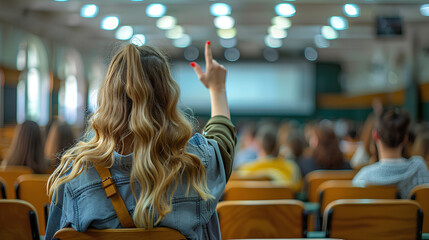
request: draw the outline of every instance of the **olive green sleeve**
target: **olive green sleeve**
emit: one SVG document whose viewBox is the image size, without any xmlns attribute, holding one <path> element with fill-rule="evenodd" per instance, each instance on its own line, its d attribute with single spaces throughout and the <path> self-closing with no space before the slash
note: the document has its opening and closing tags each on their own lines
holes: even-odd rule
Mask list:
<svg viewBox="0 0 429 240">
<path fill-rule="evenodd" d="M 203 134 L 207 139 L 211 139 L 215 140 L 218 144 L 225 170 L 227 181 L 231 175 L 236 142 L 236 137 L 235 128 L 230 119 L 224 116 L 219 115 L 211 118 L 207 123 L 203 130 Z"/>
</svg>

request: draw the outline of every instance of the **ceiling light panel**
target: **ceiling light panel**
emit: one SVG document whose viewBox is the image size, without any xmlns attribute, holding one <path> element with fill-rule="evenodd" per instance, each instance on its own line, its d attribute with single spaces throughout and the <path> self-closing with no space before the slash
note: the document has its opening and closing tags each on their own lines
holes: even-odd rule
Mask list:
<svg viewBox="0 0 429 240">
<path fill-rule="evenodd" d="M 214 16 L 223 16 L 230 15 L 231 13 L 231 8 L 228 4 L 222 3 L 215 3 L 210 6 L 210 13 Z"/>
<path fill-rule="evenodd" d="M 156 23 L 157 27 L 164 30 L 168 30 L 174 28 L 176 26 L 177 20 L 175 17 L 169 16 L 164 16 L 160 18 L 159 18 Z"/>
<path fill-rule="evenodd" d="M 108 16 L 104 18 L 101 23 L 101 28 L 105 30 L 113 30 L 117 28 L 119 24 L 119 20 L 118 17 L 114 16 Z"/>
<path fill-rule="evenodd" d="M 360 14 L 360 9 L 358 5 L 354 4 L 345 4 L 343 9 L 346 16 L 351 17 L 358 17 Z"/>
<path fill-rule="evenodd" d="M 156 18 L 164 16 L 164 15 L 166 11 L 166 7 L 162 4 L 154 3 L 156 4 L 151 4 L 147 6 L 146 11 L 147 16 L 151 17 Z"/>
<path fill-rule="evenodd" d="M 235 23 L 235 19 L 229 16 L 219 16 L 214 19 L 214 24 L 216 28 L 221 29 L 229 29 L 234 27 Z"/>
<path fill-rule="evenodd" d="M 145 35 L 141 34 L 136 34 L 131 38 L 130 43 L 135 45 L 138 46 L 143 46 L 145 44 L 146 40 Z"/>
<path fill-rule="evenodd" d="M 275 11 L 277 14 L 277 15 L 285 17 L 291 17 L 295 15 L 296 11 L 295 7 L 292 4 L 288 3 L 280 3 L 275 6 Z"/>
<path fill-rule="evenodd" d="M 291 27 L 292 25 L 291 21 L 287 18 L 280 16 L 275 16 L 277 17 L 273 17 L 271 21 L 272 25 L 274 25 L 279 28 L 283 29 L 287 29 Z"/>
<path fill-rule="evenodd" d="M 334 16 L 330 18 L 330 25 L 336 30 L 344 30 L 348 28 L 348 23 L 346 19 L 342 17 L 338 16 Z"/>
<path fill-rule="evenodd" d="M 88 4 L 86 5 L 85 5 L 81 8 L 80 15 L 85 18 L 94 18 L 98 13 L 98 6 L 94 4 Z"/>
<path fill-rule="evenodd" d="M 133 35 L 133 28 L 130 26 L 123 26 L 119 28 L 116 31 L 115 35 L 116 39 L 121 40 L 126 40 L 130 39 Z"/>
</svg>

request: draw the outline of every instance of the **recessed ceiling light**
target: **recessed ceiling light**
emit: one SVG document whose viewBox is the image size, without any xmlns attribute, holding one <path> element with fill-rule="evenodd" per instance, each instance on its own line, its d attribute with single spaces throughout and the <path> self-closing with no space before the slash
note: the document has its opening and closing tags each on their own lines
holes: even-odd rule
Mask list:
<svg viewBox="0 0 429 240">
<path fill-rule="evenodd" d="M 351 17 L 358 17 L 360 14 L 360 8 L 355 4 L 345 4 L 343 9 L 346 16 Z"/>
<path fill-rule="evenodd" d="M 217 30 L 217 34 L 220 38 L 227 39 L 235 38 L 236 34 L 236 30 L 235 28 L 232 28 L 228 29 L 219 29 Z"/>
<path fill-rule="evenodd" d="M 176 18 L 175 18 L 171 16 L 164 16 L 160 18 L 159 18 L 156 23 L 156 26 L 161 29 L 166 30 L 174 28 L 177 22 Z"/>
<path fill-rule="evenodd" d="M 224 55 L 225 59 L 231 62 L 233 62 L 237 61 L 240 57 L 240 53 L 238 49 L 234 48 L 229 48 L 224 51 Z"/>
<path fill-rule="evenodd" d="M 175 27 L 167 31 L 166 32 L 166 37 L 170 39 L 176 39 L 180 38 L 183 34 L 184 32 L 183 27 L 176 25 Z"/>
<path fill-rule="evenodd" d="M 287 29 L 291 27 L 291 21 L 287 18 L 281 16 L 277 16 L 272 18 L 271 23 L 279 28 L 283 29 Z"/>
<path fill-rule="evenodd" d="M 234 18 L 233 18 L 229 16 L 219 16 L 214 19 L 214 23 L 215 27 L 219 28 L 220 29 L 229 29 L 233 27 L 234 27 L 235 22 Z"/>
<path fill-rule="evenodd" d="M 324 38 L 327 39 L 331 40 L 334 39 L 338 38 L 338 32 L 336 30 L 329 26 L 323 26 L 321 29 L 321 33 Z"/>
<path fill-rule="evenodd" d="M 316 49 L 315 49 L 311 47 L 306 47 L 304 51 L 304 55 L 307 60 L 312 61 L 316 61 L 318 57 L 318 53 L 317 53 Z"/>
<path fill-rule="evenodd" d="M 179 38 L 173 40 L 173 45 L 176 47 L 180 48 L 184 48 L 188 47 L 191 43 L 192 41 L 191 37 L 187 34 L 181 34 L 183 35 Z"/>
<path fill-rule="evenodd" d="M 225 48 L 230 48 L 236 46 L 237 42 L 237 39 L 235 38 L 225 39 L 221 38 L 220 41 L 221 46 Z"/>
<path fill-rule="evenodd" d="M 278 60 L 279 58 L 279 54 L 277 50 L 272 48 L 266 48 L 265 50 L 264 48 L 263 54 L 264 58 L 268 61 L 270 62 L 274 62 Z"/>
<path fill-rule="evenodd" d="M 105 30 L 113 30 L 117 28 L 119 24 L 119 20 L 118 17 L 114 16 L 108 16 L 103 19 L 101 23 L 101 28 Z"/>
<path fill-rule="evenodd" d="M 163 4 L 159 4 L 155 3 L 156 4 L 151 4 L 146 8 L 146 12 L 147 16 L 155 18 L 161 17 L 165 14 L 166 10 L 166 8 Z"/>
<path fill-rule="evenodd" d="M 271 37 L 276 38 L 283 38 L 287 37 L 287 33 L 286 30 L 276 27 L 278 26 L 273 25 L 268 28 L 268 32 Z"/>
<path fill-rule="evenodd" d="M 420 13 L 424 16 L 429 16 L 429 4 L 423 4 L 425 5 L 421 5 L 420 9 Z"/>
<path fill-rule="evenodd" d="M 69 0 L 54 0 L 57 2 L 67 2 Z"/>
<path fill-rule="evenodd" d="M 213 16 L 221 16 L 230 15 L 231 13 L 231 8 L 228 4 L 222 3 L 215 3 L 210 6 L 210 11 Z"/>
<path fill-rule="evenodd" d="M 271 48 L 280 48 L 282 45 L 283 44 L 282 39 L 280 39 L 274 38 L 269 35 L 267 35 L 264 40 L 264 41 L 266 45 L 267 46 Z"/>
<path fill-rule="evenodd" d="M 122 26 L 116 31 L 115 36 L 117 39 L 122 40 L 126 40 L 130 39 L 133 35 L 133 28 L 130 26 Z"/>
<path fill-rule="evenodd" d="M 89 4 L 85 5 L 81 8 L 80 15 L 85 18 L 91 18 L 95 17 L 98 13 L 98 6 L 94 4 Z"/>
<path fill-rule="evenodd" d="M 130 43 L 135 45 L 138 46 L 142 46 L 144 45 L 146 40 L 145 35 L 141 34 L 136 34 L 131 38 Z"/>
<path fill-rule="evenodd" d="M 348 23 L 346 19 L 342 17 L 338 16 L 334 16 L 330 18 L 330 24 L 334 29 L 339 30 L 344 30 L 348 28 Z"/>
<path fill-rule="evenodd" d="M 295 15 L 296 11 L 295 7 L 292 4 L 288 3 L 281 3 L 275 6 L 275 12 L 280 16 L 286 17 L 290 17 Z"/>
<path fill-rule="evenodd" d="M 316 35 L 314 39 L 315 45 L 319 48 L 328 48 L 330 46 L 330 42 L 320 34 L 319 34 L 317 35 Z"/>
</svg>

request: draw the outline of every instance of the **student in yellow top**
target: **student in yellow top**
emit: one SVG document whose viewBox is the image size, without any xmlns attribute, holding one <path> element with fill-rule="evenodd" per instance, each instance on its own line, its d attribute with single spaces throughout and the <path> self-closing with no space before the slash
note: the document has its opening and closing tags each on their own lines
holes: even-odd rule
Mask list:
<svg viewBox="0 0 429 240">
<path fill-rule="evenodd" d="M 276 128 L 270 125 L 265 125 L 260 128 L 257 133 L 256 138 L 258 144 L 260 154 L 258 159 L 251 163 L 245 164 L 239 167 L 238 174 L 244 176 L 258 176 L 267 177 L 273 181 L 290 185 L 292 189 L 296 191 L 299 190 L 301 183 L 301 176 L 299 168 L 295 162 L 291 160 L 285 159 L 277 155 L 276 142 Z"/>
</svg>

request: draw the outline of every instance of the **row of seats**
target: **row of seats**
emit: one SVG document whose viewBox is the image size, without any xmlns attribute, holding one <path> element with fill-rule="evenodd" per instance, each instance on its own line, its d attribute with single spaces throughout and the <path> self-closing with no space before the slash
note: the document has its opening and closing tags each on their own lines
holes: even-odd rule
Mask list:
<svg viewBox="0 0 429 240">
<path fill-rule="evenodd" d="M 325 230 L 328 229 L 327 219 L 330 219 L 327 214 L 326 210 L 333 201 L 340 199 L 355 199 L 359 198 L 372 199 L 396 199 L 396 189 L 393 187 L 375 187 L 361 188 L 353 187 L 350 181 L 345 180 L 329 181 L 327 175 L 331 175 L 337 173 L 345 179 L 344 175 L 348 174 L 352 171 L 316 171 L 313 175 L 319 175 L 319 179 L 313 176 L 319 186 L 316 201 L 320 202 L 320 206 L 317 220 L 321 223 L 325 212 Z M 46 193 L 46 187 L 47 175 L 16 175 L 19 167 L 9 167 L 0 171 L 0 177 L 4 177 L 9 180 L 3 185 L 2 196 L 4 198 L 10 188 L 16 183 L 16 197 L 27 201 L 35 207 L 35 216 L 39 216 L 38 220 L 39 232 L 44 235 L 47 217 L 47 207 L 49 203 L 49 199 Z M 220 207 L 235 200 L 253 200 L 276 199 L 294 199 L 294 194 L 286 185 L 277 185 L 268 181 L 247 181 L 250 179 L 244 179 L 231 178 L 227 185 L 225 192 L 224 202 L 219 204 Z M 422 204 L 423 212 L 426 209 L 429 202 L 429 186 L 419 186 L 414 190 L 410 196 Z M 299 228 L 291 227 L 300 231 L 313 230 L 311 222 L 307 223 L 306 219 L 308 212 L 304 210 L 306 207 L 301 207 L 300 214 L 292 211 L 284 215 L 287 219 L 289 214 L 294 216 L 298 215 L 302 216 L 302 227 Z M 429 232 L 427 226 L 429 222 L 424 220 L 425 226 L 422 232 Z M 294 205 L 302 205 L 302 202 L 294 200 L 288 200 L 298 204 Z M 286 225 L 284 221 L 280 221 L 283 227 Z M 226 231 L 223 226 L 222 234 Z M 330 179 L 339 179 L 332 176 Z M 289 216 L 290 220 L 296 218 Z M 307 185 L 311 186 L 311 182 Z"/>
<path fill-rule="evenodd" d="M 421 239 L 423 218 L 421 207 L 416 201 L 410 200 L 336 200 L 328 205 L 325 211 L 323 229 L 327 237 L 351 240 L 368 239 L 375 239 L 379 240 L 388 239 Z M 296 200 L 257 200 L 253 201 L 226 201 L 219 203 L 217 209 L 219 217 L 222 239 L 275 238 L 303 238 L 307 236 L 305 220 L 306 216 L 303 203 Z M 37 220 L 37 211 L 31 204 L 22 200 L 0 200 L 0 239 L 27 239 L 38 240 L 39 236 Z M 70 229 L 59 230 L 54 237 L 65 240 L 72 239 L 125 239 L 137 239 L 139 233 L 151 236 L 145 239 L 185 239 L 183 235 L 174 230 L 161 228 L 147 231 L 143 229 L 91 230 L 85 233 L 80 233 Z"/>
<path fill-rule="evenodd" d="M 324 212 L 323 227 L 326 237 L 345 239 L 350 240 L 375 239 L 379 240 L 388 239 L 421 239 L 422 231 L 423 214 L 420 206 L 417 202 L 410 200 L 364 200 L 349 199 L 345 200 L 337 200 L 329 204 Z M 222 239 L 272 238 L 300 238 L 307 237 L 306 220 L 306 213 L 302 202 L 295 200 L 256 200 L 254 201 L 226 201 L 219 203 L 217 209 L 219 217 Z"/>
</svg>

